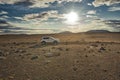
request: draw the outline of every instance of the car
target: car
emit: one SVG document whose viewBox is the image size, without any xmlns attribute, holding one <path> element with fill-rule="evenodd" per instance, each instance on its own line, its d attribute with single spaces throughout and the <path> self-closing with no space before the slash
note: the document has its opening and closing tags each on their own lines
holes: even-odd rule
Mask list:
<svg viewBox="0 0 120 80">
<path fill-rule="evenodd" d="M 44 45 L 48 43 L 52 43 L 56 45 L 57 44 L 61 41 L 60 40 L 56 38 L 49 36 L 43 36 L 41 40 L 41 44 Z"/>
</svg>

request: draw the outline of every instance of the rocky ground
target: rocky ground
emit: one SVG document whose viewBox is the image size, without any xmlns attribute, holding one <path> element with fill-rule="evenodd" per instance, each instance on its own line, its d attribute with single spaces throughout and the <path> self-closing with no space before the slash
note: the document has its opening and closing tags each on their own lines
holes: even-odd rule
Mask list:
<svg viewBox="0 0 120 80">
<path fill-rule="evenodd" d="M 107 34 L 60 34 L 50 35 L 58 38 L 61 40 L 61 44 L 55 45 L 50 44 L 42 46 L 40 43 L 40 38 L 45 35 L 12 35 L 0 36 L 0 80 L 120 80 L 120 34 L 118 33 L 116 34 L 111 33 Z"/>
</svg>

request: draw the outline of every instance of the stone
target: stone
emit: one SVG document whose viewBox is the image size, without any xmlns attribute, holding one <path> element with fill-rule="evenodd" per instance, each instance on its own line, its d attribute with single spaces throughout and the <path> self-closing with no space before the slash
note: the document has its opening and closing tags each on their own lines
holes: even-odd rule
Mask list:
<svg viewBox="0 0 120 80">
<path fill-rule="evenodd" d="M 60 53 L 47 53 L 43 56 L 47 57 L 51 57 L 60 56 Z"/>
<path fill-rule="evenodd" d="M 103 47 L 102 46 L 99 50 L 105 51 L 106 49 Z"/>
<path fill-rule="evenodd" d="M 72 68 L 74 69 L 72 70 L 77 71 L 77 68 L 75 67 Z"/>
<path fill-rule="evenodd" d="M 33 60 L 38 59 L 38 56 L 34 56 L 30 59 Z"/>
<path fill-rule="evenodd" d="M 2 57 L 1 55 L 0 60 L 5 60 L 6 58 L 7 57 Z"/>
</svg>

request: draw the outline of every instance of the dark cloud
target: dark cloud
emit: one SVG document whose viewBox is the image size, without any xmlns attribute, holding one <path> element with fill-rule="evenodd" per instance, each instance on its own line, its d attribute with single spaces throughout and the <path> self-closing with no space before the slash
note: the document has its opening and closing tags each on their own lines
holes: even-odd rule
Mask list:
<svg viewBox="0 0 120 80">
<path fill-rule="evenodd" d="M 117 28 L 117 29 L 120 33 L 120 20 L 109 20 L 105 21 L 106 24 L 112 27 Z"/>
<path fill-rule="evenodd" d="M 6 21 L 4 20 L 0 20 L 0 30 L 11 29 L 18 30 L 23 28 L 15 27 L 13 26 Z"/>
<path fill-rule="evenodd" d="M 0 24 L 6 24 L 8 23 L 4 20 L 0 20 Z"/>
<path fill-rule="evenodd" d="M 109 5 L 118 4 L 120 3 L 120 0 L 95 0 L 94 2 L 93 0 L 93 4 L 96 8 L 97 7 L 104 5 L 111 6 Z"/>
<path fill-rule="evenodd" d="M 48 13 L 44 13 L 46 12 L 39 14 L 28 19 L 30 19 L 41 18 L 45 18 L 43 17 L 48 16 Z"/>
<path fill-rule="evenodd" d="M 41 13 L 33 14 L 35 13 L 31 14 L 28 14 L 24 16 L 24 20 L 37 19 L 44 20 L 48 20 L 50 18 L 60 18 L 61 16 L 62 15 L 58 14 L 58 12 L 53 10 L 49 11 L 46 11 Z"/>
<path fill-rule="evenodd" d="M 34 4 L 34 3 L 29 0 L 27 0 L 23 1 L 15 2 L 14 5 L 26 6 L 30 6 Z"/>
</svg>

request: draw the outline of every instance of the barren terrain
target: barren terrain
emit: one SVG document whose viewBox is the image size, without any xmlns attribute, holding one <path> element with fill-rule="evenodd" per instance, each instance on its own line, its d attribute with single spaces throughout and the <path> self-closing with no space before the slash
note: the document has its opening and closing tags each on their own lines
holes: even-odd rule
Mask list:
<svg viewBox="0 0 120 80">
<path fill-rule="evenodd" d="M 70 33 L 72 34 L 54 34 L 48 35 L 60 39 L 61 43 L 57 45 L 50 44 L 42 46 L 40 43 L 40 38 L 45 35 L 2 35 L 0 37 L 0 80 L 120 80 L 120 33 L 82 33 L 74 34 Z"/>
</svg>

